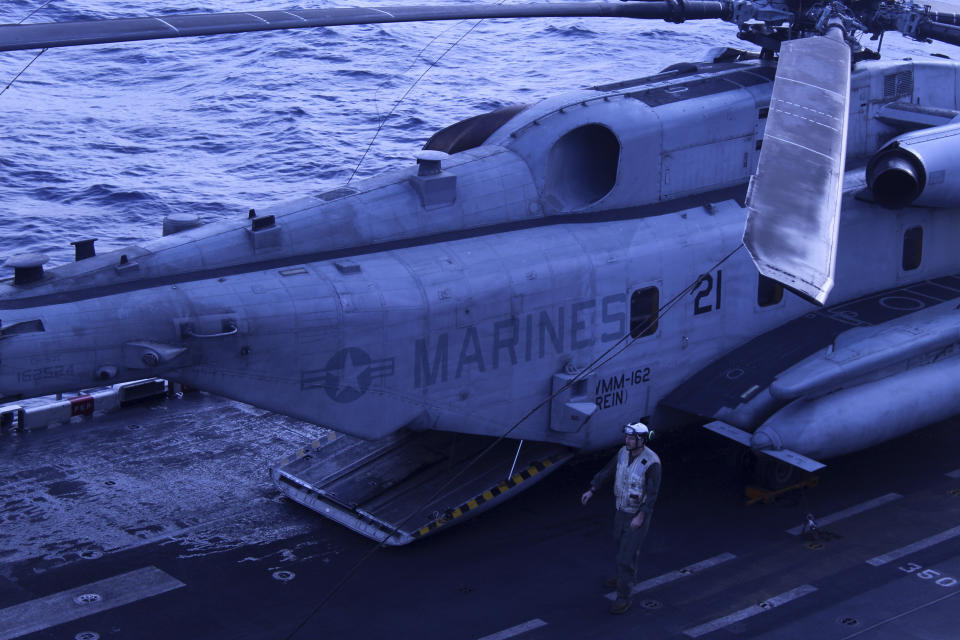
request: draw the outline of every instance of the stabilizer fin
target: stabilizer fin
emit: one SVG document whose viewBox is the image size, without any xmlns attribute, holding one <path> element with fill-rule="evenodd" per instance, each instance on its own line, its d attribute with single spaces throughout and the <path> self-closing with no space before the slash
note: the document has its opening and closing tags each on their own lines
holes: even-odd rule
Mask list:
<svg viewBox="0 0 960 640">
<path fill-rule="evenodd" d="M 768 455 L 805 471 L 812 472 L 825 468 L 825 464 L 796 452 L 788 449 L 753 449 L 759 452 Z M 737 428 L 721 421 L 712 421 L 704 425 L 705 428 L 745 446 L 752 447 L 752 435 L 748 432 Z"/>
</svg>

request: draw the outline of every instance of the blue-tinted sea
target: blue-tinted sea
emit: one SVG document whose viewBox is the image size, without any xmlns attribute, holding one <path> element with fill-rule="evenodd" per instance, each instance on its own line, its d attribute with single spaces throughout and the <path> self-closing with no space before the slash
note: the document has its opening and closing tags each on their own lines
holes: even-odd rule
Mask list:
<svg viewBox="0 0 960 640">
<path fill-rule="evenodd" d="M 690 22 L 680 25 L 657 21 L 585 18 L 575 19 L 497 20 L 339 27 L 55 49 L 42 53 L 0 97 L 0 262 L 17 253 L 36 251 L 48 254 L 54 264 L 72 260 L 70 241 L 96 236 L 100 252 L 159 236 L 164 215 L 195 212 L 206 222 L 246 215 L 247 210 L 318 192 L 412 162 L 414 154 L 434 131 L 467 117 L 509 104 L 527 103 L 568 89 L 643 76 L 676 62 L 702 59 L 712 46 L 752 46 L 736 39 L 736 27 L 721 22 Z M 231 2 L 109 2 L 102 0 L 9 0 L 0 5 L 0 23 L 88 20 L 146 15 L 290 8 L 278 0 L 235 0 Z M 928 46 L 887 35 L 884 52 L 898 57 L 950 50 L 947 45 Z M 4 87 L 38 52 L 0 53 L 0 88 Z M 399 4 L 400 0 L 336 0 L 291 6 L 308 7 Z"/>
</svg>

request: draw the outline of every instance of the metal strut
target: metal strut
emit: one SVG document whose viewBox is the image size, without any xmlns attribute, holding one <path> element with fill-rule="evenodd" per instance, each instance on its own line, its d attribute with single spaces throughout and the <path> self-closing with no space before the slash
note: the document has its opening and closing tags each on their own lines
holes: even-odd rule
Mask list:
<svg viewBox="0 0 960 640">
<path fill-rule="evenodd" d="M 519 444 L 515 455 L 513 461 L 511 468 L 507 476 L 507 479 L 513 477 L 520 451 L 523 445 L 524 440 L 521 440 Z"/>
</svg>

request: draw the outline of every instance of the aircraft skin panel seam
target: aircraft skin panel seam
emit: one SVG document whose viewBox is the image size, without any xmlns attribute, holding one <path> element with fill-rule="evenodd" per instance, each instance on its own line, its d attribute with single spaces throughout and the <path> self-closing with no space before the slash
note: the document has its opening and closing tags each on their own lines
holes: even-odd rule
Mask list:
<svg viewBox="0 0 960 640">
<path fill-rule="evenodd" d="M 421 237 L 328 251 L 318 254 L 293 256 L 235 266 L 219 267 L 207 271 L 181 274 L 171 277 L 112 284 L 99 287 L 90 291 L 50 293 L 37 296 L 0 299 L 0 310 L 26 308 L 103 296 L 133 290 L 181 283 L 195 280 L 215 278 L 270 269 L 280 268 L 370 254 L 463 239 L 489 236 L 514 231 L 555 226 L 589 224 L 620 220 L 636 220 L 660 215 L 649 211 L 650 207 L 644 207 L 646 211 L 639 213 L 627 209 L 555 215 L 541 218 L 502 223 L 482 228 L 448 231 Z M 715 202 L 732 199 L 742 199 L 741 188 L 724 189 L 712 194 L 699 194 L 688 200 L 678 199 L 654 205 L 655 210 L 670 207 L 676 209 L 682 206 L 696 207 L 695 202 Z"/>
</svg>

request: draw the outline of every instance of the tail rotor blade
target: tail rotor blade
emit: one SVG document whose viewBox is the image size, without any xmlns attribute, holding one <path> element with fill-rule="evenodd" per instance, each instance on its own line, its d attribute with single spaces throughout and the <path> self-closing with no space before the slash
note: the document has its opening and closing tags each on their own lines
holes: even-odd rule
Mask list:
<svg viewBox="0 0 960 640">
<path fill-rule="evenodd" d="M 759 272 L 823 304 L 833 285 L 846 146 L 850 77 L 850 51 L 839 28 L 834 26 L 826 35 L 785 42 L 782 47 L 757 171 L 752 179 L 747 199 L 748 216 L 743 240 Z"/>
</svg>

